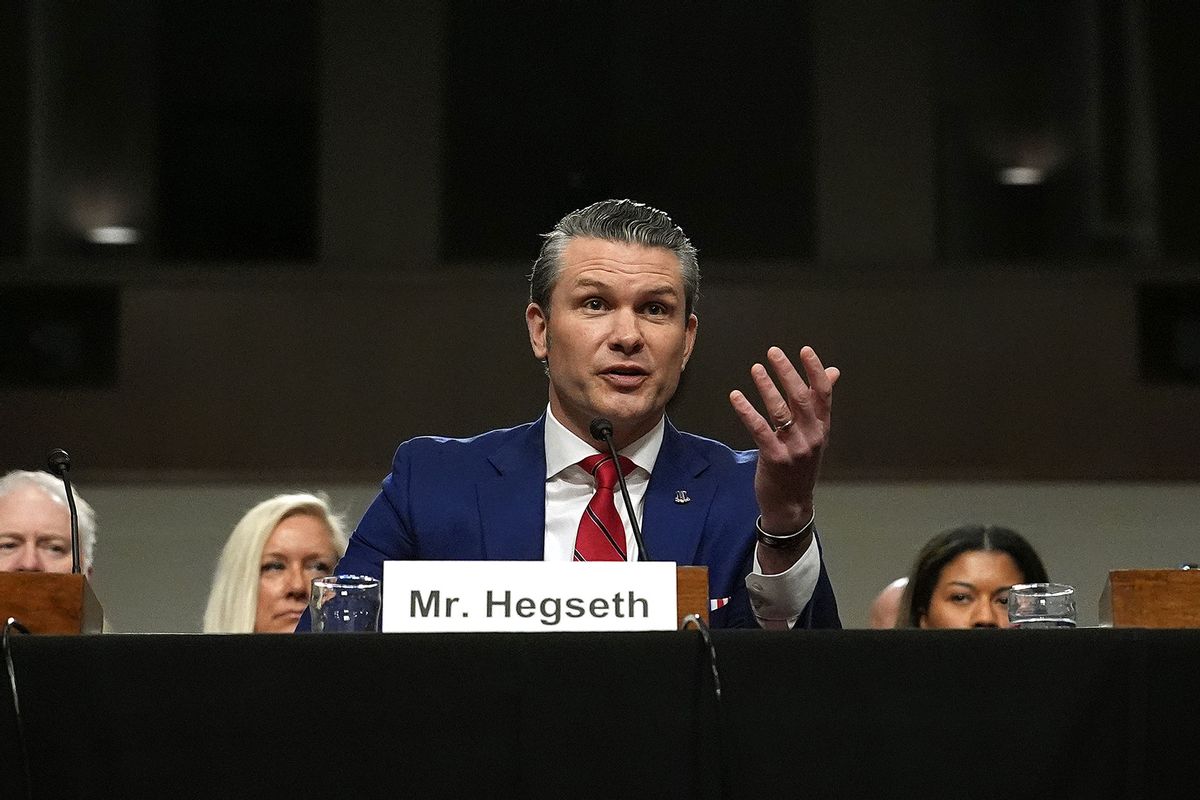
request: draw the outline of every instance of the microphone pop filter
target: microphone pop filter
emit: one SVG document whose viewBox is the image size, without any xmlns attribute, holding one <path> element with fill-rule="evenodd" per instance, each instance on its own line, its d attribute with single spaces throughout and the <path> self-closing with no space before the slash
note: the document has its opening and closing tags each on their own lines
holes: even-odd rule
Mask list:
<svg viewBox="0 0 1200 800">
<path fill-rule="evenodd" d="M 599 441 L 606 441 L 613 433 L 613 425 L 608 419 L 602 418 L 596 418 L 591 421 L 589 428 L 590 433 L 593 438 Z"/>
<path fill-rule="evenodd" d="M 55 449 L 49 455 L 47 459 L 47 464 L 52 474 L 59 476 L 70 469 L 70 456 L 64 449 Z"/>
</svg>

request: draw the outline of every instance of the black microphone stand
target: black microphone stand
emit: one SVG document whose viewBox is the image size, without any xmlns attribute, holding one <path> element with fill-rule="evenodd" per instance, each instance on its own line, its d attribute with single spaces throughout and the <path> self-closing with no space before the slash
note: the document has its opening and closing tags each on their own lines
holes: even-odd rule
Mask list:
<svg viewBox="0 0 1200 800">
<path fill-rule="evenodd" d="M 607 445 L 612 456 L 617 473 L 620 489 L 629 517 L 638 551 L 638 561 L 644 561 L 650 560 L 626 483 L 624 474 L 620 466 L 619 456 L 613 440 L 613 426 L 609 420 L 602 418 L 597 418 L 590 423 L 589 430 L 594 439 L 604 441 Z"/>
<path fill-rule="evenodd" d="M 70 465 L 70 456 L 65 450 L 55 449 L 48 457 L 48 466 L 51 473 L 61 478 L 64 484 L 67 497 L 70 515 L 72 555 L 72 574 L 81 574 L 81 568 L 79 546 L 78 515 L 69 475 Z"/>
</svg>

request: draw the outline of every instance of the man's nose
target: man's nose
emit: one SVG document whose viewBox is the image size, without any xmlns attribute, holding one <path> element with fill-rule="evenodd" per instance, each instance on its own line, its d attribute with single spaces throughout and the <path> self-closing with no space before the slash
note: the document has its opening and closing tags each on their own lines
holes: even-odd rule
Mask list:
<svg viewBox="0 0 1200 800">
<path fill-rule="evenodd" d="M 35 543 L 29 543 L 22 546 L 18 551 L 15 563 L 15 571 L 26 572 L 44 572 L 46 569 L 40 558 Z"/>
<path fill-rule="evenodd" d="M 612 328 L 610 332 L 609 343 L 610 348 L 628 354 L 638 352 L 644 345 L 644 341 L 636 314 L 631 311 L 618 311 L 611 316 Z"/>
</svg>

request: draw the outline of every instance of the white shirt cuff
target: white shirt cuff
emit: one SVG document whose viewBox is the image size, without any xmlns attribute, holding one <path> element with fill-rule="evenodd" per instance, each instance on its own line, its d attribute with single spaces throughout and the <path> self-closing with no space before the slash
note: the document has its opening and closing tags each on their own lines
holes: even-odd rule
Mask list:
<svg viewBox="0 0 1200 800">
<path fill-rule="evenodd" d="M 787 629 L 792 627 L 813 596 L 820 575 L 820 555 L 815 534 L 805 552 L 787 571 L 773 575 L 764 575 L 758 559 L 756 543 L 753 567 L 753 572 L 746 577 L 746 585 L 749 592 L 752 609 L 761 627 L 768 629 Z"/>
</svg>

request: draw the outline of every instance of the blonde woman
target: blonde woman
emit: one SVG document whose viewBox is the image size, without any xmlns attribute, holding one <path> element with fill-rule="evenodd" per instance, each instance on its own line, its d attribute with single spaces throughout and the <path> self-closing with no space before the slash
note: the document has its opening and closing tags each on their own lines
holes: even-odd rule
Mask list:
<svg viewBox="0 0 1200 800">
<path fill-rule="evenodd" d="M 251 508 L 236 525 L 223 549 L 213 581 L 204 618 L 204 633 L 291 632 L 307 606 L 311 579 L 331 574 L 347 546 L 348 538 L 340 518 L 332 512 L 325 496 L 301 493 L 278 495 Z"/>
</svg>

